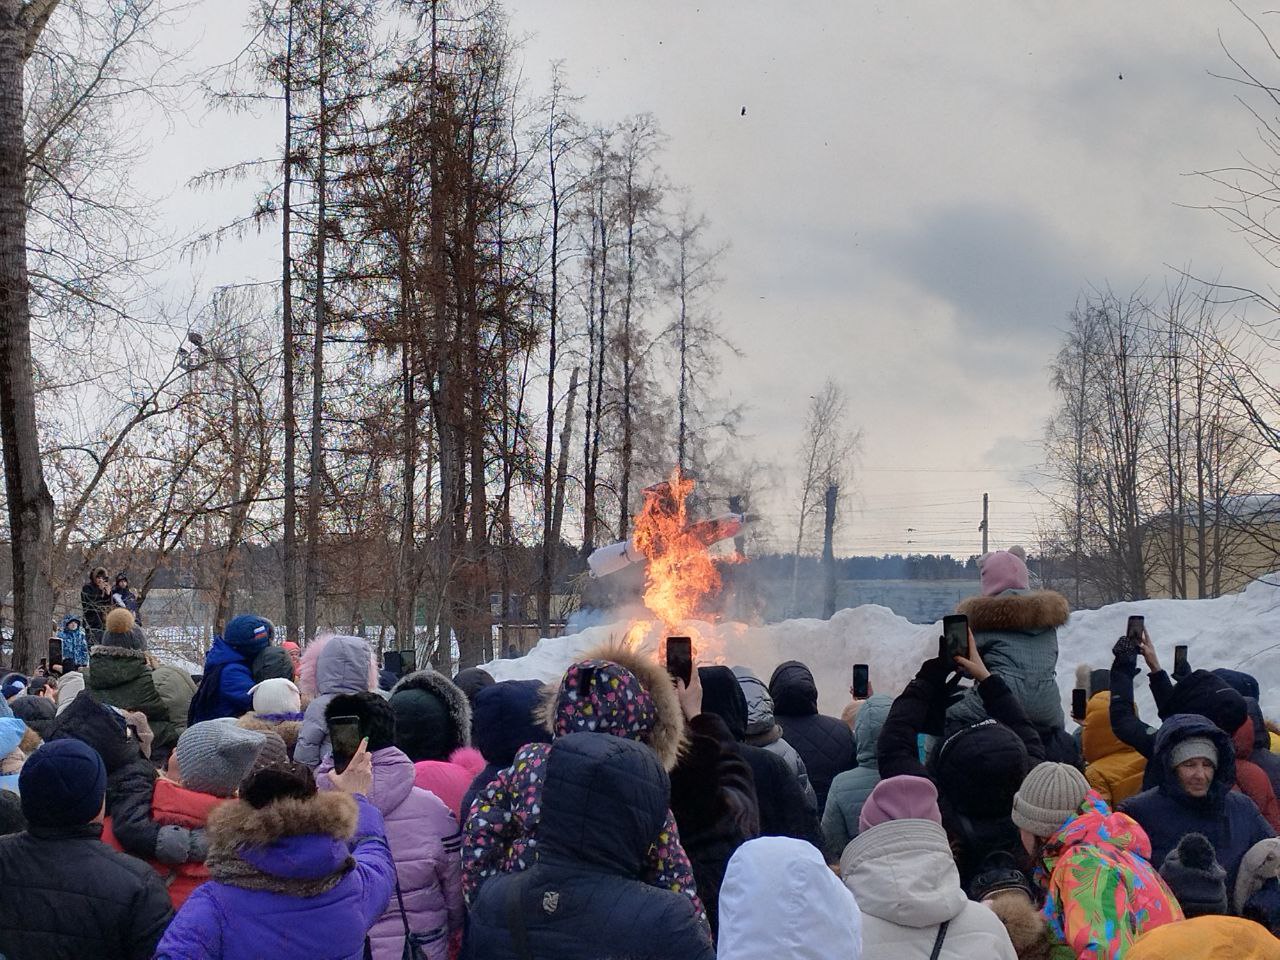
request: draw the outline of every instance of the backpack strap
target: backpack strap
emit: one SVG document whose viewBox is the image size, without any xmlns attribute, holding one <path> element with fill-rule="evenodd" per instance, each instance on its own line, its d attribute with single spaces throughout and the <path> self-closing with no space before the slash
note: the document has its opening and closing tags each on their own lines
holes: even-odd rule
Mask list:
<svg viewBox="0 0 1280 960">
<path fill-rule="evenodd" d="M 950 921 L 944 921 L 940 926 L 936 937 L 930 957 L 930 960 L 939 960 Z"/>
</svg>

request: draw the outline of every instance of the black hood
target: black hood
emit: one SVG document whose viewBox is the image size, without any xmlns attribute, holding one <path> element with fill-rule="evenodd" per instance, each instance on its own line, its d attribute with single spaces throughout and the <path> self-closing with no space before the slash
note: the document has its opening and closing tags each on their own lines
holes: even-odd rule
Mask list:
<svg viewBox="0 0 1280 960">
<path fill-rule="evenodd" d="M 60 716 L 56 717 L 47 740 L 69 738 L 78 739 L 96 750 L 102 758 L 108 775 L 143 757 L 138 743 L 128 738 L 124 719 L 113 710 L 95 700 L 88 690 L 78 695 Z"/>
<path fill-rule="evenodd" d="M 943 805 L 967 817 L 979 819 L 1008 819 L 1014 797 L 1031 765 L 1025 744 L 1013 730 L 994 720 L 988 719 L 959 731 L 943 743 L 933 760 L 933 773 Z"/>
<path fill-rule="evenodd" d="M 654 752 L 641 743 L 602 733 L 572 733 L 556 739 L 551 747 L 545 769 L 538 849 L 539 860 L 584 864 L 615 875 L 640 878 L 649 850 L 666 820 L 670 791 L 669 778 Z"/>
<path fill-rule="evenodd" d="M 1221 679 L 1244 697 L 1248 698 L 1259 699 L 1260 693 L 1259 683 L 1255 677 L 1245 672 L 1226 668 L 1217 668 L 1211 672 Z"/>
<path fill-rule="evenodd" d="M 1266 725 L 1266 721 L 1258 700 L 1252 697 L 1246 697 L 1246 703 L 1248 714 L 1254 725 L 1254 735 L 1253 746 L 1255 750 L 1270 750 L 1270 733 Z"/>
<path fill-rule="evenodd" d="M 748 708 L 745 695 L 737 678 L 730 668 L 723 666 L 706 666 L 697 668 L 703 691 L 702 707 L 704 712 L 716 714 L 722 719 L 736 741 L 742 741 L 746 734 Z"/>
<path fill-rule="evenodd" d="M 774 716 L 803 716 L 817 714 L 818 691 L 812 674 L 809 668 L 801 662 L 792 660 L 782 663 L 774 671 L 769 682 L 769 690 L 774 703 Z"/>
<path fill-rule="evenodd" d="M 1161 714 L 1163 720 L 1178 714 L 1197 714 L 1210 720 L 1229 735 L 1234 733 L 1244 722 L 1248 714 L 1244 697 L 1223 679 L 1211 672 L 1203 670 L 1195 670 L 1178 682 L 1168 699 Z"/>
<path fill-rule="evenodd" d="M 472 742 L 488 763 L 500 767 L 508 766 L 521 748 L 530 743 L 545 743 L 551 741 L 551 732 L 539 721 L 538 712 L 542 699 L 544 684 L 535 680 L 505 681 L 484 687 L 476 692 L 473 705 L 472 724 Z"/>
</svg>

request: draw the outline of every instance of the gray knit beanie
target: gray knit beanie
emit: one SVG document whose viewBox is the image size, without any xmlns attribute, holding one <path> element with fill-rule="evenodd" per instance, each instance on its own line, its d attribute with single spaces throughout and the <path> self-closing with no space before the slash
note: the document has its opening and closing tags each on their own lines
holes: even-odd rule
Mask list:
<svg viewBox="0 0 1280 960">
<path fill-rule="evenodd" d="M 1076 815 L 1090 787 L 1083 774 L 1071 765 L 1046 761 L 1039 764 L 1028 773 L 1013 800 L 1011 818 L 1016 825 L 1037 837 L 1051 837 L 1070 819 Z"/>
<path fill-rule="evenodd" d="M 194 724 L 181 734 L 175 749 L 182 785 L 191 790 L 220 797 L 232 797 L 267 740 L 263 733 L 238 726 L 234 719 L 224 718 Z"/>
<path fill-rule="evenodd" d="M 1216 770 L 1219 765 L 1219 753 L 1217 747 L 1210 738 L 1201 736 L 1192 736 L 1180 741 L 1173 746 L 1170 752 L 1170 766 L 1175 768 L 1185 761 L 1195 758 L 1203 758 L 1208 760 Z"/>
</svg>

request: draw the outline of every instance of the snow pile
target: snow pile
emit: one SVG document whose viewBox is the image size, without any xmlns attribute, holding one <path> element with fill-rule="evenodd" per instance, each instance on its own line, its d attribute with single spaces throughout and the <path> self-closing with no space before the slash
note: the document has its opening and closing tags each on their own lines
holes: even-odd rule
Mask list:
<svg viewBox="0 0 1280 960">
<path fill-rule="evenodd" d="M 1112 646 L 1125 629 L 1129 615 L 1143 615 L 1165 668 L 1172 670 L 1174 644 L 1187 644 L 1192 667 L 1232 667 L 1254 674 L 1261 684 L 1263 705 L 1271 717 L 1280 711 L 1280 576 L 1253 582 L 1243 593 L 1210 600 L 1152 600 L 1124 603 L 1075 613 L 1059 634 L 1058 684 L 1063 693 L 1064 710 L 1069 710 L 1076 665 L 1084 661 L 1095 667 L 1110 667 Z M 877 691 L 895 694 L 909 681 L 923 659 L 936 654 L 940 625 L 915 625 L 882 606 L 868 605 L 838 611 L 830 620 L 800 619 L 758 627 L 740 623 L 690 624 L 694 633 L 707 639 L 697 645 L 704 660 L 748 666 L 767 681 L 777 663 L 790 659 L 803 661 L 811 667 L 819 687 L 821 711 L 837 715 L 848 699 L 852 663 L 870 663 L 872 684 Z M 616 623 L 596 625 L 562 637 L 543 639 L 525 657 L 483 665 L 497 679 L 536 679 L 554 683 L 572 661 L 586 651 L 626 636 L 629 618 Z M 1139 703 L 1143 716 L 1154 719 L 1154 708 L 1140 678 Z M 643 644 L 656 656 L 656 637 Z"/>
</svg>

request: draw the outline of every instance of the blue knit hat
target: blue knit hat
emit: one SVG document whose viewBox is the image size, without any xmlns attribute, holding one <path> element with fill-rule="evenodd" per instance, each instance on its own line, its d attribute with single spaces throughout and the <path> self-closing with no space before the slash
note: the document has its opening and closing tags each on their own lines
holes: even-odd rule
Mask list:
<svg viewBox="0 0 1280 960">
<path fill-rule="evenodd" d="M 95 750 L 80 740 L 68 738 L 48 742 L 39 747 L 25 762 L 19 775 L 19 789 L 23 812 L 29 824 L 36 827 L 64 827 L 88 824 L 101 812 L 106 790 L 106 771 L 102 759 Z"/>
<path fill-rule="evenodd" d="M 250 614 L 242 614 L 228 622 L 223 633 L 223 639 L 229 646 L 242 653 L 255 655 L 271 643 L 274 636 L 274 627 L 271 621 L 259 616 Z"/>
</svg>

